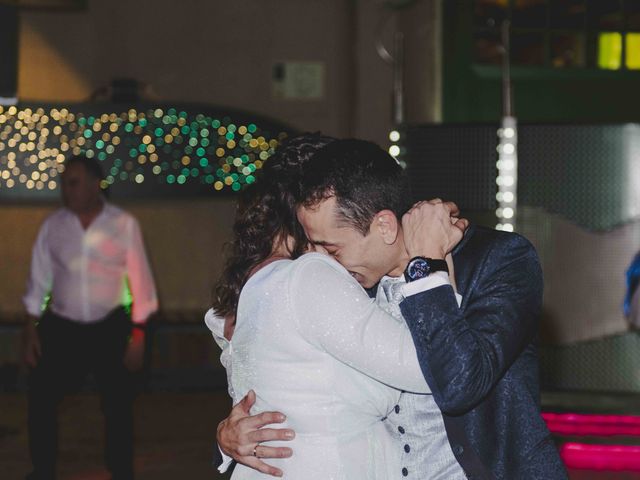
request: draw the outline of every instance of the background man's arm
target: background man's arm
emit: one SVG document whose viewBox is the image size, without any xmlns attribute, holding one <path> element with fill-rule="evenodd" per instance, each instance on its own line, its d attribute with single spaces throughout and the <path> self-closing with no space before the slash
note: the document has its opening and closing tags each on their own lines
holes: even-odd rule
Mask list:
<svg viewBox="0 0 640 480">
<path fill-rule="evenodd" d="M 41 315 L 45 297 L 51 292 L 53 272 L 49 250 L 46 241 L 48 224 L 45 222 L 40 229 L 35 243 L 32 250 L 32 255 L 26 293 L 23 297 L 23 303 L 28 315 L 27 322 L 23 331 L 23 360 L 31 367 L 35 367 L 41 354 L 41 348 L 36 325 Z"/>
<path fill-rule="evenodd" d="M 127 275 L 133 299 L 132 314 L 132 320 L 134 327 L 132 331 L 131 339 L 126 351 L 124 361 L 128 369 L 132 371 L 138 370 L 142 367 L 145 343 L 145 332 L 144 327 L 149 316 L 157 310 L 158 304 L 155 285 L 145 250 L 141 232 L 137 221 L 132 218 L 129 233 L 130 237 L 126 260 Z"/>
</svg>

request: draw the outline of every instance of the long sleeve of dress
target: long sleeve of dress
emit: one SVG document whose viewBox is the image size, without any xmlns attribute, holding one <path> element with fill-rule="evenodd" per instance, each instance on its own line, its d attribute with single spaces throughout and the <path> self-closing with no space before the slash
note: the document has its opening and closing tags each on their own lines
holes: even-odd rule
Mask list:
<svg viewBox="0 0 640 480">
<path fill-rule="evenodd" d="M 375 379 L 394 388 L 417 393 L 431 393 L 418 362 L 416 351 L 410 332 L 404 322 L 400 322 L 380 308 L 342 266 L 329 257 L 319 254 L 308 254 L 298 260 L 289 284 L 289 300 L 302 336 L 311 343 L 324 350 L 338 360 Z"/>
</svg>

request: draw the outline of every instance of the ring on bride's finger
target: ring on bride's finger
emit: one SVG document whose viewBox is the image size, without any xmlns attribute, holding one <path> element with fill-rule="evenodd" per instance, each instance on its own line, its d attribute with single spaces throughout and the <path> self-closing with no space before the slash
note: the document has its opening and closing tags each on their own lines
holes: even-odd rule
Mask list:
<svg viewBox="0 0 640 480">
<path fill-rule="evenodd" d="M 257 451 L 257 449 L 259 445 L 258 443 L 254 448 L 253 451 L 253 456 L 257 458 L 258 458 Z"/>
</svg>

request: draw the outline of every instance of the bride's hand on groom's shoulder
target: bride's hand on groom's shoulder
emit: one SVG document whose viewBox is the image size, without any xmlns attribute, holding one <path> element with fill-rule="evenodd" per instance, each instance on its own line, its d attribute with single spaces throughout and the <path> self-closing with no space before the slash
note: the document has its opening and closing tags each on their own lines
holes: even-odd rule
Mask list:
<svg viewBox="0 0 640 480">
<path fill-rule="evenodd" d="M 459 218 L 460 210 L 454 202 L 444 202 L 440 199 L 417 202 L 402 218 L 403 235 L 406 249 L 411 258 L 418 256 L 437 259 L 444 259 L 461 240 L 469 223 L 467 219 Z"/>
<path fill-rule="evenodd" d="M 288 429 L 264 428 L 268 425 L 285 422 L 286 418 L 281 412 L 265 412 L 251 416 L 250 411 L 256 400 L 255 392 L 251 390 L 244 398 L 233 407 L 229 416 L 219 423 L 216 436 L 218 444 L 222 451 L 237 462 L 266 474 L 279 477 L 283 475 L 281 470 L 265 463 L 261 459 L 274 458 L 289 458 L 293 453 L 290 448 L 282 447 L 269 447 L 260 443 L 277 440 L 286 441 L 295 438 L 295 431 Z"/>
</svg>

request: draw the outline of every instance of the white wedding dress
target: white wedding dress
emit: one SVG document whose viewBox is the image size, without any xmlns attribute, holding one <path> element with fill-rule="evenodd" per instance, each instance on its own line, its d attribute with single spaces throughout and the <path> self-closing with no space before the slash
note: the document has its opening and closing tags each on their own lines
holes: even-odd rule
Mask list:
<svg viewBox="0 0 640 480">
<path fill-rule="evenodd" d="M 419 366 L 413 341 L 406 325 L 380 309 L 341 265 L 326 255 L 311 253 L 294 260 L 279 260 L 265 266 L 250 278 L 241 292 L 235 329 L 231 343 L 222 338 L 223 320 L 208 312 L 206 321 L 223 350 L 222 360 L 227 370 L 231 395 L 235 404 L 252 388 L 258 397 L 251 412 L 280 411 L 288 417 L 283 426 L 294 429 L 297 437 L 291 442 L 269 442 L 264 445 L 292 447 L 294 454 L 289 459 L 269 459 L 268 463 L 283 469 L 285 479 L 306 480 L 386 480 L 400 477 L 401 446 L 389 435 L 381 420 L 396 406 L 401 390 L 427 394 L 429 390 Z M 272 478 L 242 465 L 236 465 L 233 480 Z"/>
</svg>

